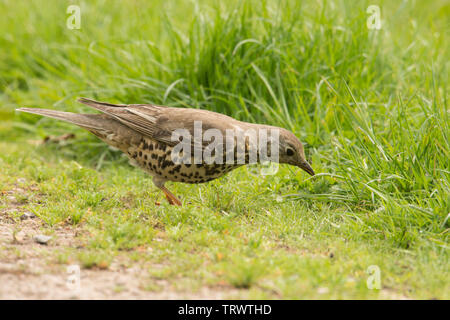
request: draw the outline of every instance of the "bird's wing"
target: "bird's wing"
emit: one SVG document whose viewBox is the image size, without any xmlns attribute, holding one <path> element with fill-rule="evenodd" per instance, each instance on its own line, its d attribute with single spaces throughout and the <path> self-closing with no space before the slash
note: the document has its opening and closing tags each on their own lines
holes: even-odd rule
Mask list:
<svg viewBox="0 0 450 320">
<path fill-rule="evenodd" d="M 177 130 L 184 129 L 188 131 L 191 136 L 191 141 L 194 142 L 194 130 L 197 122 L 201 124 L 202 131 L 214 128 L 220 130 L 225 136 L 225 130 L 234 128 L 239 121 L 225 115 L 205 110 L 184 108 L 176 108 L 152 105 L 148 104 L 133 104 L 127 105 L 113 104 L 95 101 L 90 99 L 81 98 L 77 101 L 90 106 L 112 117 L 132 129 L 144 135 L 172 146 L 178 143 L 178 141 L 172 141 L 172 134 Z M 208 144 L 208 142 L 202 145 Z"/>
</svg>

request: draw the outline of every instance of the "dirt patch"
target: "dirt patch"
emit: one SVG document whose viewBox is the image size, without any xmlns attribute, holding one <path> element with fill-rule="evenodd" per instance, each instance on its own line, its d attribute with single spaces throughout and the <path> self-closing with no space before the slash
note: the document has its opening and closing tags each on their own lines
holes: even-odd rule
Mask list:
<svg viewBox="0 0 450 320">
<path fill-rule="evenodd" d="M 203 287 L 193 292 L 175 290 L 167 280 L 155 279 L 151 278 L 148 271 L 151 266 L 147 262 L 131 261 L 125 256 L 116 257 L 106 269 L 97 268 L 91 269 L 83 269 L 75 262 L 71 265 L 63 263 L 58 263 L 58 257 L 66 248 L 73 248 L 77 250 L 84 250 L 78 236 L 79 229 L 70 225 L 54 227 L 50 231 L 38 217 L 22 217 L 23 210 L 22 205 L 18 199 L 27 191 L 15 187 L 14 190 L 4 191 L 4 205 L 0 212 L 0 299 L 220 299 L 239 296 L 240 291 L 232 288 L 219 288 Z M 35 235 L 49 234 L 52 239 L 46 244 L 40 244 L 36 242 Z"/>
<path fill-rule="evenodd" d="M 95 269 L 80 269 L 78 264 L 69 265 L 57 263 L 55 258 L 62 249 L 77 246 L 76 232 L 68 227 L 61 227 L 52 234 L 52 239 L 47 246 L 34 241 L 34 236 L 40 233 L 41 222 L 35 220 L 12 223 L 0 222 L 0 299 L 212 299 L 222 299 L 240 293 L 234 289 L 218 289 L 206 287 L 201 288 L 196 292 L 185 292 L 176 290 L 165 280 L 153 279 L 148 275 L 149 265 L 132 262 L 123 257 L 116 257 L 107 270 Z M 20 242 L 15 238 L 20 238 Z"/>
</svg>

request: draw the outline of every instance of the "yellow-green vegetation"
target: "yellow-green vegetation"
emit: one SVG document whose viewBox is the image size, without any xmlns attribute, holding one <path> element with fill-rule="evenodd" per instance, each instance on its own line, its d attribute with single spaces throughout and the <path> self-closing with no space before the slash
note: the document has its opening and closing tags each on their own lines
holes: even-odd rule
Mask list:
<svg viewBox="0 0 450 320">
<path fill-rule="evenodd" d="M 76 230 L 83 247 L 61 249 L 53 261 L 63 264 L 74 258 L 85 268 L 107 268 L 117 255 L 128 256 L 133 263 L 159 266 L 147 268 L 149 278 L 166 280 L 180 290 L 196 290 L 204 286 L 238 288 L 249 298 L 449 298 L 449 251 L 450 173 L 448 89 L 448 20 L 450 8 L 446 1 L 226 1 L 27 1 L 0 1 L 0 49 L 0 192 L 18 187 L 26 191 L 16 197 L 22 206 L 10 217 L 19 220 L 20 211 L 34 212 L 44 223 L 48 233 L 63 223 Z M 171 184 L 169 188 L 183 199 L 183 207 L 170 206 L 145 173 L 128 165 L 126 159 L 83 129 L 50 119 L 15 113 L 15 107 L 40 107 L 79 112 L 95 112 L 74 101 L 79 96 L 120 103 L 148 103 L 207 109 L 227 114 L 241 120 L 277 125 L 292 130 L 303 142 L 317 176 L 310 177 L 299 169 L 282 166 L 276 175 L 256 176 L 243 167 L 218 180 L 202 185 Z M 68 4 L 81 6 L 81 30 L 71 30 L 66 27 Z M 375 4 L 381 8 L 382 29 L 368 30 L 366 7 Z M 368 266 L 377 265 L 381 272 L 381 290 L 369 290 L 366 284 Z M 49 135 L 58 136 L 73 132 L 77 138 L 59 143 L 35 144 Z M 1 193 L 0 210 L 8 207 L 7 195 Z M 148 290 L 164 290 L 157 284 L 148 284 Z"/>
</svg>

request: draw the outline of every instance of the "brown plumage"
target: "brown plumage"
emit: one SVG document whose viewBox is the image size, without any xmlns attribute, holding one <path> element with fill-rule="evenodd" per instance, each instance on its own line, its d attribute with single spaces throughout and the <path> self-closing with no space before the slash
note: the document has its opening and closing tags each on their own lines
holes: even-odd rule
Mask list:
<svg viewBox="0 0 450 320">
<path fill-rule="evenodd" d="M 199 164 L 193 160 L 189 163 L 179 163 L 172 159 L 172 152 L 179 141 L 174 141 L 172 135 L 176 130 L 183 129 L 192 137 L 192 160 L 196 147 L 203 152 L 210 142 L 200 141 L 200 145 L 195 143 L 195 121 L 201 122 L 201 130 L 216 129 L 224 135 L 224 140 L 218 142 L 220 146 L 225 146 L 227 130 L 254 130 L 257 134 L 262 130 L 278 130 L 279 134 L 278 157 L 278 162 L 293 165 L 301 168 L 313 176 L 315 172 L 306 161 L 303 146 L 293 133 L 285 129 L 271 126 L 242 122 L 225 115 L 209 111 L 196 109 L 167 107 L 144 104 L 121 105 L 95 101 L 81 97 L 78 101 L 102 112 L 102 114 L 78 114 L 53 110 L 30 108 L 21 108 L 16 110 L 41 115 L 69 122 L 77 125 L 88 130 L 110 145 L 121 150 L 130 158 L 131 162 L 152 175 L 154 184 L 162 190 L 171 204 L 181 205 L 181 202 L 163 185 L 167 181 L 190 183 L 201 183 L 213 180 L 242 165 L 249 162 L 249 139 L 244 140 L 245 163 L 225 161 L 225 151 L 223 155 L 223 163 L 206 163 L 203 159 Z M 233 150 L 235 159 L 238 151 L 236 146 Z"/>
</svg>

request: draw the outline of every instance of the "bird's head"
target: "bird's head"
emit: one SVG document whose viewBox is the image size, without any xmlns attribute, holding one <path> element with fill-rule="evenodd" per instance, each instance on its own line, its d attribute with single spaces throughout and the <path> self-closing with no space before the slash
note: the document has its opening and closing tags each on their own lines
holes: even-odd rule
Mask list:
<svg viewBox="0 0 450 320">
<path fill-rule="evenodd" d="M 298 167 L 305 171 L 311 175 L 315 175 L 314 171 L 310 165 L 306 160 L 303 145 L 295 135 L 291 132 L 283 128 L 279 128 L 279 163 L 283 163 L 293 165 Z"/>
</svg>

